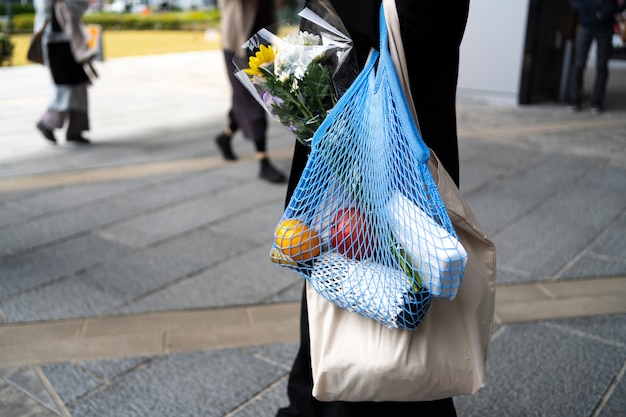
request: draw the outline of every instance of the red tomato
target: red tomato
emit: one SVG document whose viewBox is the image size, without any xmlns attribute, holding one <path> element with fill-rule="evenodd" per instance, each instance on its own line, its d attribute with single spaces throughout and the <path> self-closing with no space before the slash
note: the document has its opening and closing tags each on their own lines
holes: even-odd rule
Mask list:
<svg viewBox="0 0 626 417">
<path fill-rule="evenodd" d="M 339 209 L 332 219 L 330 233 L 330 241 L 332 246 L 341 254 L 349 258 L 359 260 L 369 256 L 372 250 L 371 246 L 372 238 L 366 216 L 356 207 Z"/>
</svg>

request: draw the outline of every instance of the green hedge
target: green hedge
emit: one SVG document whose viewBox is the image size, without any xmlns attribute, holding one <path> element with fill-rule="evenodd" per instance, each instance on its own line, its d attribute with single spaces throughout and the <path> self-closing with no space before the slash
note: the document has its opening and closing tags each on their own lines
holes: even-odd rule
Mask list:
<svg viewBox="0 0 626 417">
<path fill-rule="evenodd" d="M 0 32 L 0 66 L 4 65 L 5 62 L 10 63 L 13 55 L 14 46 L 10 39 L 9 35 Z"/>
<path fill-rule="evenodd" d="M 35 10 L 33 4 L 26 4 L 22 5 L 21 3 L 15 1 L 11 1 L 11 14 L 14 16 L 22 14 L 31 14 L 35 13 Z M 6 2 L 3 0 L 0 4 L 0 16 L 6 16 Z"/>
<path fill-rule="evenodd" d="M 97 24 L 102 25 L 104 29 L 127 30 L 202 30 L 210 28 L 218 28 L 220 17 L 219 11 L 213 10 L 211 11 L 167 12 L 157 12 L 146 15 L 142 15 L 134 13 L 86 13 L 83 20 L 87 24 Z M 34 14 L 17 15 L 13 19 L 13 30 L 17 32 L 32 32 L 34 18 Z"/>
</svg>

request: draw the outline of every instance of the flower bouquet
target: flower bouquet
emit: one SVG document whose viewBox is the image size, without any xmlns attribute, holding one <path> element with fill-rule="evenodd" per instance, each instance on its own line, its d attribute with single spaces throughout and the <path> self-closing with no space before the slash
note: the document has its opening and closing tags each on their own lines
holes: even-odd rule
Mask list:
<svg viewBox="0 0 626 417">
<path fill-rule="evenodd" d="M 299 15 L 307 23 L 300 26 L 308 28 L 282 37 L 277 36 L 278 29 L 265 28 L 249 39 L 243 46 L 246 51 L 245 57 L 236 56 L 233 62 L 238 70 L 236 76 L 271 116 L 277 119 L 292 132 L 301 143 L 309 145 L 314 133 L 358 72 L 356 61 L 351 58 L 352 43 L 340 21 L 334 21 L 330 15 L 323 17 L 306 8 Z"/>
</svg>

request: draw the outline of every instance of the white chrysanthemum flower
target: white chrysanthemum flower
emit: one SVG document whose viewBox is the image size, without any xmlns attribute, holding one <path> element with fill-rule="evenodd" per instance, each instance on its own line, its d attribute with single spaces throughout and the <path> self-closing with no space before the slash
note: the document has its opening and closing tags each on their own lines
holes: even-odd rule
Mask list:
<svg viewBox="0 0 626 417">
<path fill-rule="evenodd" d="M 281 81 L 285 81 L 290 75 L 293 75 L 300 80 L 305 74 L 308 64 L 313 60 L 304 53 L 301 46 L 285 45 L 285 47 L 281 48 L 281 52 L 276 55 L 275 62 L 275 73 Z"/>
<path fill-rule="evenodd" d="M 278 49 L 275 59 L 275 75 L 283 82 L 292 75 L 299 80 L 303 78 L 310 63 L 324 52 L 324 46 L 321 45 L 321 38 L 316 35 L 303 31 L 296 35 L 288 35 Z"/>
<path fill-rule="evenodd" d="M 284 39 L 286 43 L 293 45 L 297 45 L 310 46 L 318 45 L 322 42 L 320 36 L 304 31 L 300 31 L 297 35 L 293 34 L 287 35 L 285 39 Z"/>
</svg>

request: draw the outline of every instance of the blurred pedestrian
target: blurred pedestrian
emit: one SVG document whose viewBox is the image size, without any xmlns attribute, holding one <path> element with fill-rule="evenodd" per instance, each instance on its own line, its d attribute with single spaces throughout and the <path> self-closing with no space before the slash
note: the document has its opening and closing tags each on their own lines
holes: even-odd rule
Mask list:
<svg viewBox="0 0 626 417">
<path fill-rule="evenodd" d="M 578 14 L 579 20 L 575 40 L 575 51 L 574 64 L 571 71 L 568 110 L 572 112 L 580 111 L 581 107 L 584 73 L 591 44 L 595 39 L 596 45 L 596 70 L 595 79 L 591 101 L 591 113 L 598 114 L 604 110 L 604 100 L 609 73 L 608 64 L 612 49 L 612 40 L 615 22 L 615 16 L 626 8 L 625 0 L 570 0 L 570 5 Z"/>
<path fill-rule="evenodd" d="M 50 143 L 58 144 L 53 130 L 62 128 L 67 121 L 66 138 L 67 142 L 80 145 L 90 144 L 89 140 L 83 137 L 83 132 L 89 130 L 88 97 L 89 78 L 76 84 L 56 84 L 52 78 L 47 109 L 35 126 Z M 68 42 L 71 31 L 66 26 L 62 26 L 57 18 L 53 19 L 53 9 L 56 1 L 65 1 L 70 13 L 70 21 L 65 22 L 66 25 L 82 26 L 82 18 L 89 5 L 89 0 L 34 0 L 36 12 L 34 28 L 35 33 L 48 21 L 42 40 L 44 59 L 45 63 L 50 67 L 50 56 L 46 44 Z"/>
<path fill-rule="evenodd" d="M 260 164 L 259 177 L 273 183 L 282 183 L 286 181 L 286 177 L 270 162 L 267 151 L 267 140 L 266 135 L 268 123 L 266 113 L 263 108 L 234 75 L 236 68 L 232 61 L 236 54 L 246 53 L 242 46 L 249 38 L 261 29 L 275 22 L 275 8 L 273 0 L 219 0 L 219 5 L 221 13 L 221 29 L 222 45 L 226 67 L 232 90 L 232 97 L 231 108 L 228 113 L 228 122 L 222 133 L 215 138 L 216 143 L 225 160 L 236 160 L 237 156 L 233 152 L 231 142 L 235 133 L 240 129 L 246 138 L 253 142 L 256 152 L 256 157 Z"/>
<path fill-rule="evenodd" d="M 409 75 L 411 90 L 423 139 L 429 148 L 433 149 L 454 181 L 459 185 L 459 166 L 456 119 L 456 91 L 458 75 L 459 49 L 465 28 L 469 7 L 469 0 L 454 0 L 443 2 L 428 0 L 397 0 L 396 3 Z M 302 296 L 300 346 L 292 367 L 287 390 L 290 403 L 288 407 L 279 410 L 276 417 L 381 417 L 394 416 L 455 417 L 456 413 L 452 398 L 423 402 L 320 402 L 312 396 L 313 381 L 312 376 L 306 294 Z M 381 0 L 362 0 L 358 2 L 347 0 L 330 0 L 354 42 L 359 66 L 363 66 L 371 47 L 378 48 L 379 14 Z M 287 193 L 287 202 L 296 186 L 306 163 L 308 149 L 297 141 Z"/>
</svg>

